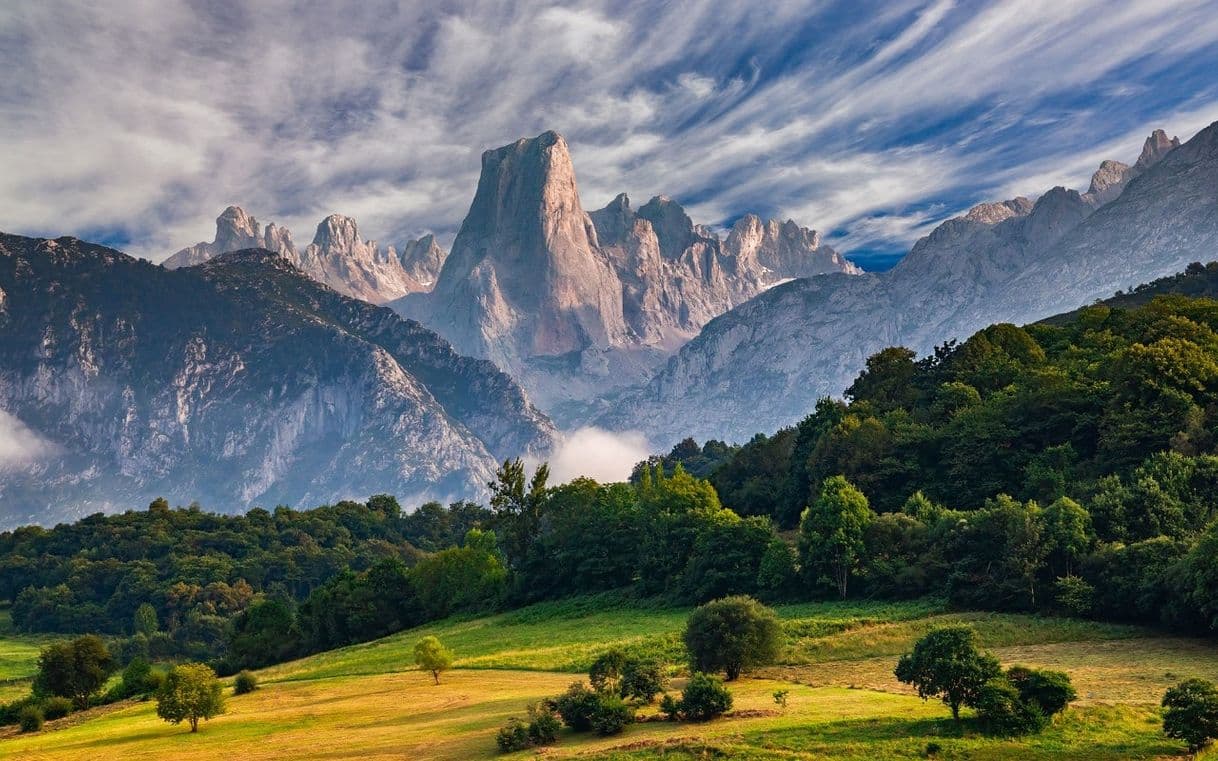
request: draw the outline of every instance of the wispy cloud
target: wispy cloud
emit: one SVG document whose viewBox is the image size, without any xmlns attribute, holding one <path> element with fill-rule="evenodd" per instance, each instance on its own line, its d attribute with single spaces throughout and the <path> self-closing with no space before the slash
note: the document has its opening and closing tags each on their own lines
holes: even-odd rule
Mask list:
<svg viewBox="0 0 1218 761">
<path fill-rule="evenodd" d="M 31 429 L 20 420 L 4 410 L 0 410 L 0 469 L 28 466 L 53 454 L 56 450 L 55 445 Z"/>
<path fill-rule="evenodd" d="M 48 1 L 0 6 L 0 152 L 0 229 L 35 234 L 75 234 L 129 240 L 128 250 L 155 258 L 210 235 L 213 215 L 234 201 L 305 236 L 322 215 L 336 210 L 357 217 L 365 234 L 390 243 L 426 230 L 452 234 L 473 197 L 481 150 L 553 128 L 569 137 L 586 205 L 596 207 L 624 189 L 640 199 L 662 192 L 684 201 L 698 220 L 721 225 L 750 210 L 792 218 L 822 230 L 848 230 L 847 246 L 907 244 L 941 211 L 949 215 L 995 193 L 1037 192 L 1052 184 L 1083 185 L 1100 158 L 1133 159 L 1142 135 L 1158 125 L 1184 137 L 1218 115 L 1218 17 L 1212 0 L 967 2 L 931 1 L 730 4 L 703 2 L 395 2 L 100 2 Z"/>
</svg>

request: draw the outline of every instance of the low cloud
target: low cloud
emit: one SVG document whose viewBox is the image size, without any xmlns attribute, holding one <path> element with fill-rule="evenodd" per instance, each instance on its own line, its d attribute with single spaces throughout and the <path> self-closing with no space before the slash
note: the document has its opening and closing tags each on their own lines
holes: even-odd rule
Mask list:
<svg viewBox="0 0 1218 761">
<path fill-rule="evenodd" d="M 564 483 L 578 477 L 588 477 L 603 483 L 623 481 L 628 478 L 633 467 L 636 463 L 647 458 L 651 453 L 645 436 L 638 431 L 612 432 L 594 427 L 583 427 L 567 434 L 550 456 L 551 483 Z"/>
<path fill-rule="evenodd" d="M 53 444 L 39 435 L 14 416 L 4 410 L 0 410 L 0 468 L 6 468 L 24 466 L 51 455 L 55 449 Z"/>
</svg>

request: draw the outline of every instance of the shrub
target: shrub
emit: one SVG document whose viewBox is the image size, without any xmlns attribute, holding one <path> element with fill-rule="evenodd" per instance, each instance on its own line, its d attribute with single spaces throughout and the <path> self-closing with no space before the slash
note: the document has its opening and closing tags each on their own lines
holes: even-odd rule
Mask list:
<svg viewBox="0 0 1218 761">
<path fill-rule="evenodd" d="M 1064 710 L 1070 702 L 1077 698 L 1077 694 L 1072 685 L 1068 675 L 1059 671 L 1032 669 L 1020 666 L 1014 666 L 1007 670 L 1007 678 L 1019 693 L 1021 700 L 1037 705 L 1045 717 L 1051 717 Z"/>
<path fill-rule="evenodd" d="M 237 674 L 234 680 L 234 695 L 240 695 L 249 693 L 257 689 L 257 677 L 251 672 L 247 670 L 243 670 Z"/>
<path fill-rule="evenodd" d="M 519 718 L 513 717 L 508 719 L 507 724 L 498 731 L 496 741 L 499 750 L 505 753 L 523 750 L 533 746 L 527 726 Z"/>
<path fill-rule="evenodd" d="M 680 714 L 680 702 L 671 695 L 666 692 L 661 699 L 659 706 L 659 710 L 670 721 L 677 721 Z"/>
<path fill-rule="evenodd" d="M 781 645 L 781 628 L 774 611 L 748 596 L 734 596 L 712 601 L 699 607 L 689 618 L 684 637 L 694 671 L 705 672 L 725 671 L 728 681 L 734 680 L 744 670 L 756 665 L 764 665 L 776 659 Z"/>
<path fill-rule="evenodd" d="M 135 657 L 122 672 L 121 681 L 118 686 L 116 698 L 122 698 L 148 694 L 154 691 L 159 684 L 154 677 L 151 665 L 147 660 L 141 657 Z"/>
<path fill-rule="evenodd" d="M 561 717 L 564 724 L 576 731 L 587 731 L 592 728 L 592 716 L 599 704 L 599 695 L 581 682 L 576 682 L 569 686 L 566 692 L 559 696 L 553 701 L 555 709 Z"/>
<path fill-rule="evenodd" d="M 774 703 L 784 709 L 787 707 L 788 703 L 789 689 L 781 689 L 772 693 Z"/>
<path fill-rule="evenodd" d="M 53 720 L 65 717 L 71 713 L 73 708 L 72 701 L 66 698 L 56 696 L 44 700 L 41 705 L 41 710 L 45 719 L 49 720 Z"/>
<path fill-rule="evenodd" d="M 527 727 L 529 738 L 533 745 L 549 745 L 556 742 L 561 725 L 560 719 L 549 704 L 543 702 L 530 705 L 528 709 L 530 720 Z"/>
<path fill-rule="evenodd" d="M 1164 732 L 1170 737 L 1186 741 L 1191 752 L 1197 752 L 1218 736 L 1218 689 L 1209 681 L 1198 679 L 1189 679 L 1167 690 L 1162 701 L 1165 711 L 1163 725 Z"/>
<path fill-rule="evenodd" d="M 1094 586 L 1078 576 L 1071 575 L 1058 578 L 1055 582 L 1053 590 L 1057 608 L 1067 615 L 1076 616 L 1085 616 L 1090 614 L 1094 609 L 1095 591 Z"/>
<path fill-rule="evenodd" d="M 1007 678 L 999 677 L 987 682 L 979 691 L 974 702 L 980 723 L 984 731 L 991 734 L 1006 736 L 1020 735 L 1038 732 L 1046 726 L 1048 719 L 1036 703 L 1022 699 L 1019 691 Z"/>
<path fill-rule="evenodd" d="M 656 661 L 644 660 L 632 658 L 627 660 L 622 673 L 620 688 L 620 693 L 623 698 L 640 700 L 645 703 L 650 703 L 659 692 L 663 691 L 666 681 L 663 665 Z"/>
<path fill-rule="evenodd" d="M 21 709 L 19 713 L 18 722 L 21 732 L 26 733 L 36 732 L 41 730 L 44 723 L 44 716 L 41 710 L 37 706 L 29 705 Z"/>
<path fill-rule="evenodd" d="M 4 704 L 0 704 L 0 726 L 18 725 L 21 711 L 28 706 L 37 705 L 39 701 L 37 697 L 31 694 Z"/>
<path fill-rule="evenodd" d="M 977 649 L 973 630 L 966 626 L 949 626 L 933 630 L 916 643 L 912 652 L 902 655 L 894 672 L 899 681 L 913 685 L 922 699 L 938 695 L 950 709 L 955 720 L 959 721 L 959 710 L 962 705 L 975 706 L 978 695 L 987 682 L 1001 675 L 1001 667 L 994 657 Z"/>
<path fill-rule="evenodd" d="M 733 700 L 731 694 L 720 679 L 716 676 L 704 673 L 693 673 L 684 689 L 678 706 L 681 716 L 692 721 L 706 721 L 720 716 L 731 708 Z"/>
<path fill-rule="evenodd" d="M 598 698 L 597 704 L 590 718 L 592 729 L 598 734 L 604 736 L 620 734 L 628 724 L 633 723 L 635 717 L 633 709 L 618 696 L 609 694 L 600 694 Z"/>
</svg>

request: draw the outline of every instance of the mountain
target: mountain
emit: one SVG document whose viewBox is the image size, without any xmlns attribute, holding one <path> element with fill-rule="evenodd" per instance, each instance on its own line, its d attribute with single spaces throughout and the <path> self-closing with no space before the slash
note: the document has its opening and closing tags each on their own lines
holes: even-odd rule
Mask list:
<svg viewBox="0 0 1218 761">
<path fill-rule="evenodd" d="M 807 415 L 819 397 L 841 394 L 874 351 L 901 344 L 921 353 L 994 322 L 1030 322 L 1182 269 L 1192 261 L 1212 258 L 1218 249 L 1218 125 L 1214 124 L 1183 145 L 1158 130 L 1148 139 L 1139 160 L 1125 171 L 1112 161 L 1101 166 L 1087 194 L 1056 187 L 1033 202 L 1024 198 L 981 205 L 936 227 L 890 272 L 859 277 L 831 276 L 797 280 L 768 290 L 709 323 L 645 384 L 621 392 L 595 422 L 612 429 L 643 429 L 657 446 L 666 446 L 686 436 L 744 441 L 758 430 L 775 430 Z M 1114 197 L 1103 203 L 1104 195 L 1119 187 Z"/>
<path fill-rule="evenodd" d="M 486 361 L 462 356 L 435 333 L 386 309 L 346 297 L 304 275 L 287 257 L 259 248 L 215 256 L 201 265 L 171 270 L 72 238 L 46 240 L 0 234 L 0 408 L 49 443 L 44 457 L 0 469 L 0 523 L 50 522 L 99 510 L 141 507 L 158 494 L 181 504 L 195 499 L 222 510 L 281 504 L 311 504 L 390 491 L 406 500 L 479 494 L 501 459 L 550 449 L 556 430 L 510 378 Z"/>
<path fill-rule="evenodd" d="M 477 191 L 434 288 L 429 293 L 412 293 L 391 304 L 396 310 L 436 329 L 464 353 L 491 359 L 517 377 L 539 403 L 561 419 L 570 419 L 611 388 L 642 380 L 709 320 L 783 280 L 823 273 L 862 273 L 812 232 L 791 222 L 763 221 L 751 214 L 738 221 L 725 240 L 693 222 L 678 203 L 661 195 L 635 210 L 623 193 L 602 210 L 584 211 L 567 143 L 557 132 L 547 133 L 484 152 Z"/>
<path fill-rule="evenodd" d="M 264 228 L 241 208 L 231 205 L 216 219 L 216 235 L 212 242 L 201 242 L 172 254 L 161 264 L 170 269 L 201 264 L 223 253 L 252 248 L 262 248 L 279 253 L 311 277 L 346 295 L 374 303 L 385 303 L 409 293 L 424 292 L 432 287 L 446 256 L 431 234 L 404 243 L 400 253 L 391 246 L 382 251 L 375 241 L 365 241 L 360 237 L 355 220 L 339 214 L 329 215 L 319 223 L 312 242 L 302 250 L 297 250 L 289 230 L 270 223 Z"/>
</svg>

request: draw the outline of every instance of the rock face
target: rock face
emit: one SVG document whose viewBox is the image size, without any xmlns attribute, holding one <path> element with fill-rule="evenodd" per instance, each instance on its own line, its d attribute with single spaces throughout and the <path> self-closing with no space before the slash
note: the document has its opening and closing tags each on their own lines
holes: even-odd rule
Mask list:
<svg viewBox="0 0 1218 761">
<path fill-rule="evenodd" d="M 686 436 L 744 441 L 757 431 L 772 431 L 806 416 L 819 397 L 841 394 L 874 351 L 900 344 L 924 354 L 947 339 L 966 337 L 986 324 L 1035 320 L 1183 269 L 1191 261 L 1212 259 L 1218 251 L 1218 127 L 1215 123 L 1182 146 L 1157 130 L 1133 167 L 1108 161 L 1100 168 L 1087 195 L 1057 187 L 1033 202 L 1023 198 L 978 206 L 932 230 L 891 272 L 860 277 L 833 276 L 803 279 L 776 287 L 710 322 L 646 384 L 623 393 L 597 422 L 613 429 L 644 427 L 660 449 Z"/>
<path fill-rule="evenodd" d="M 542 406 L 568 421 L 613 387 L 640 381 L 709 320 L 785 279 L 832 272 L 855 274 L 862 272 L 822 242 L 817 234 L 791 222 L 763 221 L 750 215 L 738 221 L 725 241 L 695 223 L 677 202 L 659 195 L 635 211 L 624 193 L 600 210 L 586 213 L 582 206 L 567 145 L 559 134 L 550 132 L 483 153 L 481 175 L 475 197 L 432 292 L 412 293 L 391 306 L 437 330 L 463 352 L 491 359 L 517 377 Z"/>
<path fill-rule="evenodd" d="M 480 494 L 499 459 L 548 450 L 556 436 L 551 422 L 531 405 L 520 388 L 489 362 L 462 356 L 433 332 L 382 307 L 345 297 L 305 276 L 284 256 L 265 250 L 246 250 L 215 257 L 200 266 L 170 270 L 71 238 L 45 240 L 0 234 L 0 408 L 50 443 L 46 457 L 0 470 L 0 526 L 32 521 L 46 524 L 100 510 L 139 508 L 159 494 L 181 504 L 197 499 L 212 509 L 235 510 L 255 505 L 306 505 L 391 491 L 407 501 Z M 317 248 L 364 245 L 340 219 L 326 225 Z"/>
<path fill-rule="evenodd" d="M 278 253 L 311 277 L 346 295 L 374 303 L 384 303 L 408 294 L 430 290 L 446 256 L 431 235 L 404 243 L 401 255 L 391 246 L 382 251 L 375 241 L 361 239 L 354 219 L 338 214 L 330 215 L 319 224 L 312 242 L 300 252 L 294 245 L 290 231 L 271 222 L 264 228 L 241 208 L 230 205 L 217 219 L 217 229 L 214 242 L 202 242 L 173 254 L 161 264 L 170 269 L 198 265 L 224 253 L 251 248 L 263 248 Z"/>
</svg>

